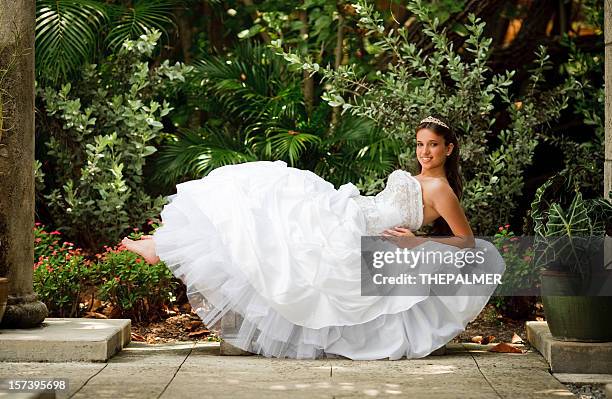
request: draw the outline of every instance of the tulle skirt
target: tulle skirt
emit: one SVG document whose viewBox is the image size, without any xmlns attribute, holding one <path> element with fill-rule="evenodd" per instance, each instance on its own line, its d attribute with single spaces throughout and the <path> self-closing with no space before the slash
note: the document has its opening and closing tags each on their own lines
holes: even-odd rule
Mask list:
<svg viewBox="0 0 612 399">
<path fill-rule="evenodd" d="M 194 310 L 207 326 L 213 326 L 231 310 L 242 317 L 229 343 L 244 350 L 270 357 L 316 358 L 328 353 L 355 359 L 391 359 L 423 357 L 445 344 L 465 328 L 466 324 L 478 315 L 491 294 L 476 296 L 439 296 L 432 292 L 409 296 L 361 296 L 361 236 L 366 234 L 365 219 L 357 203 L 351 199 L 360 193 L 351 183 L 336 190 L 333 185 L 311 172 L 288 167 L 283 161 L 265 162 L 261 161 L 218 168 L 203 179 L 181 183 L 162 212 L 162 225 L 154 235 L 158 256 L 187 287 L 187 295 Z M 504 264 L 498 252 L 487 241 L 477 240 L 477 245 L 487 247 L 489 256 L 486 266 L 490 272 L 503 272 Z M 435 243 L 448 250 L 457 248 Z"/>
</svg>

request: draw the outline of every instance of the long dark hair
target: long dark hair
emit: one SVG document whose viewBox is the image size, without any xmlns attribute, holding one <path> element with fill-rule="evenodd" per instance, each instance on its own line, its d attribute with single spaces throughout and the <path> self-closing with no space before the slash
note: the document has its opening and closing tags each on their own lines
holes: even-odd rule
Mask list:
<svg viewBox="0 0 612 399">
<path fill-rule="evenodd" d="M 450 128 L 432 121 L 427 121 L 419 124 L 415 130 L 415 134 L 422 129 L 429 129 L 444 139 L 445 145 L 452 143 L 454 147 L 450 155 L 446 158 L 444 166 L 446 177 L 453 191 L 460 201 L 463 194 L 463 181 L 460 173 L 459 162 L 459 143 L 455 134 Z M 445 220 L 441 216 L 434 221 L 432 235 L 452 235 L 452 231 Z M 450 126 L 445 120 L 438 116 L 433 116 L 448 126 Z M 419 174 L 422 169 L 421 164 L 417 161 Z"/>
</svg>

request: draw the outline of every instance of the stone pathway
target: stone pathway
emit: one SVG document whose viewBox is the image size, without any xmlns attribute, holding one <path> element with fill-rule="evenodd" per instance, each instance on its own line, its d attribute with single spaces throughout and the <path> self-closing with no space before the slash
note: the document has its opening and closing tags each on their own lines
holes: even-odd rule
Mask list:
<svg viewBox="0 0 612 399">
<path fill-rule="evenodd" d="M 69 379 L 69 391 L 57 394 L 58 398 L 238 398 L 349 398 L 360 397 L 401 398 L 546 398 L 575 397 L 549 373 L 547 364 L 537 352 L 521 354 L 503 354 L 487 352 L 487 347 L 473 344 L 449 344 L 447 354 L 414 360 L 384 361 L 355 361 L 340 359 L 308 360 L 272 359 L 256 356 L 233 357 L 219 356 L 219 343 L 189 343 L 154 345 L 133 342 L 106 363 L 0 363 L 0 378 L 52 377 Z"/>
</svg>

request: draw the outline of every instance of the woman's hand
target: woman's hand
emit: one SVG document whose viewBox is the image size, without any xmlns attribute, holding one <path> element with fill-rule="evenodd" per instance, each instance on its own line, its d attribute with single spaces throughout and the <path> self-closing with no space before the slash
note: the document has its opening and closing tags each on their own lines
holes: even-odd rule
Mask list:
<svg viewBox="0 0 612 399">
<path fill-rule="evenodd" d="M 393 242 L 397 246 L 401 248 L 412 248 L 418 245 L 418 240 L 414 234 L 410 229 L 397 226 L 391 229 L 388 229 L 383 232 L 382 235 L 384 237 L 389 241 Z"/>
<path fill-rule="evenodd" d="M 410 229 L 401 227 L 397 226 L 399 227 L 393 227 L 395 228 L 385 230 L 382 234 L 382 236 L 387 237 L 415 237 L 414 233 L 412 233 Z"/>
</svg>

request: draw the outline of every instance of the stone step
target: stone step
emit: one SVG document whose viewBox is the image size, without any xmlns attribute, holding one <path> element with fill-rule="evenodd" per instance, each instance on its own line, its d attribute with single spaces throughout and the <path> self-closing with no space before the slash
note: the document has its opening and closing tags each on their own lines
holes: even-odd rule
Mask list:
<svg viewBox="0 0 612 399">
<path fill-rule="evenodd" d="M 528 341 L 540 352 L 547 361 L 553 373 L 598 374 L 612 374 L 612 342 L 594 343 L 561 341 L 553 338 L 546 322 L 529 321 L 526 323 L 527 337 Z"/>
<path fill-rule="evenodd" d="M 127 319 L 54 318 L 47 318 L 40 327 L 25 329 L 0 329 L 0 361 L 13 362 L 69 362 L 73 361 L 104 362 L 120 351 L 131 341 L 131 321 Z"/>
</svg>

